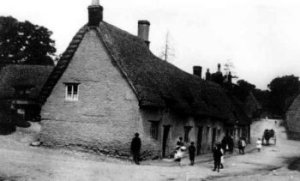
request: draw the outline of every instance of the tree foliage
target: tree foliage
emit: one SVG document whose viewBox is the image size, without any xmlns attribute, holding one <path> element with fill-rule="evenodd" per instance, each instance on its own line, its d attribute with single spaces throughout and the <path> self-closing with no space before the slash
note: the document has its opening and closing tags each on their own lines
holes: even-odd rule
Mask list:
<svg viewBox="0 0 300 181">
<path fill-rule="evenodd" d="M 300 90 L 299 86 L 300 84 L 299 79 L 300 78 L 293 75 L 286 75 L 288 76 L 278 77 L 272 80 L 268 86 L 270 90 L 270 107 L 273 113 L 277 113 L 278 115 L 283 116 L 290 105 L 295 96 L 299 95 Z"/>
<path fill-rule="evenodd" d="M 251 92 L 255 89 L 255 85 L 252 84 L 246 81 L 241 79 L 242 80 L 238 80 L 237 83 L 238 86 L 233 90 L 236 92 L 234 92 L 237 97 L 241 100 L 244 101 L 249 94 Z"/>
<path fill-rule="evenodd" d="M 26 64 L 52 65 L 53 65 L 53 58 L 56 51 L 54 46 L 55 42 L 49 37 L 53 34 L 48 29 L 42 26 L 35 25 L 28 21 L 20 22 L 12 17 L 0 17 L 0 63 Z"/>
</svg>

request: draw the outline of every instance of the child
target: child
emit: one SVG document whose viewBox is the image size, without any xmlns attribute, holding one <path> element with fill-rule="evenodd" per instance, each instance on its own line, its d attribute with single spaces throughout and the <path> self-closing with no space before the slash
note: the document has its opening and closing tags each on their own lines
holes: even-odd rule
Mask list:
<svg viewBox="0 0 300 181">
<path fill-rule="evenodd" d="M 260 138 L 258 138 L 256 142 L 256 147 L 258 151 L 259 153 L 262 147 L 262 142 Z"/>
<path fill-rule="evenodd" d="M 221 154 L 222 154 L 220 162 L 220 169 L 223 169 L 224 167 L 223 163 L 224 165 L 224 151 L 222 147 L 220 147 Z"/>
<path fill-rule="evenodd" d="M 194 142 L 191 142 L 191 143 L 188 149 L 189 149 L 189 155 L 190 161 L 190 165 L 194 165 L 195 153 L 196 149 L 194 145 Z"/>
<path fill-rule="evenodd" d="M 185 150 L 186 152 L 186 148 L 187 147 L 184 146 L 180 147 L 180 148 L 176 150 L 176 152 L 174 156 L 174 161 L 175 161 L 179 162 L 179 166 L 181 166 L 181 160 L 184 156 Z"/>
</svg>

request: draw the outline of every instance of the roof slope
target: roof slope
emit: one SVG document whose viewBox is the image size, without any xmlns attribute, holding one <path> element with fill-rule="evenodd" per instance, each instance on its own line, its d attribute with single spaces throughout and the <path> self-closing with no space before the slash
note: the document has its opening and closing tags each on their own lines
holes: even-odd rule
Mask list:
<svg viewBox="0 0 300 181">
<path fill-rule="evenodd" d="M 100 22 L 99 27 L 91 27 L 85 26 L 76 34 L 47 81 L 40 95 L 42 105 L 50 94 L 53 88 L 67 67 L 87 31 L 94 31 L 98 32 L 98 36 L 105 46 L 111 58 L 114 65 L 118 68 L 133 90 L 138 98 L 140 107 L 168 107 L 182 113 L 203 116 L 203 115 L 216 117 L 224 119 L 228 119 L 233 107 L 229 99 L 223 89 L 218 85 L 209 81 L 205 81 L 193 75 L 186 73 L 173 65 L 156 57 L 151 52 L 142 39 L 141 39 L 105 22 Z"/>
<path fill-rule="evenodd" d="M 15 92 L 14 87 L 19 86 L 26 86 L 30 85 L 34 87 L 32 91 L 30 92 L 29 97 L 29 98 L 34 99 L 38 98 L 39 92 L 42 88 L 43 84 L 45 83 L 53 68 L 53 66 L 30 65 L 5 65 L 7 66 L 3 66 L 0 70 L 0 99 L 8 99 L 13 98 Z"/>
</svg>

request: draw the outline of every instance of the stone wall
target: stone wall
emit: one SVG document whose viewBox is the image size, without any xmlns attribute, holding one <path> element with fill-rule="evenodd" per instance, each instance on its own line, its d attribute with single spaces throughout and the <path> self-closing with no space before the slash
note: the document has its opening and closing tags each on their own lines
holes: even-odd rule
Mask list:
<svg viewBox="0 0 300 181">
<path fill-rule="evenodd" d="M 101 151 L 119 152 L 123 155 L 129 154 L 129 148 L 130 142 L 135 132 L 140 132 L 143 139 L 141 120 L 137 99 L 130 87 L 119 71 L 112 63 L 110 58 L 107 54 L 105 49 L 93 29 L 87 33 L 74 56 L 68 67 L 54 88 L 51 94 L 42 108 L 41 114 L 42 120 L 42 131 L 40 136 L 45 145 L 52 146 L 79 146 Z M 79 83 L 79 101 L 65 101 L 65 95 L 66 92 L 64 83 L 71 83 L 74 82 Z"/>
<path fill-rule="evenodd" d="M 203 126 L 201 153 L 205 153 L 210 151 L 212 140 L 211 136 L 213 127 L 218 129 L 223 133 L 223 124 L 215 120 L 205 119 L 195 119 L 189 116 L 184 116 L 167 109 L 140 109 L 137 98 L 129 85 L 116 66 L 114 66 L 104 47 L 97 36 L 96 32 L 91 29 L 85 36 L 68 67 L 54 88 L 51 94 L 42 108 L 41 114 L 42 120 L 42 129 L 40 138 L 44 145 L 52 147 L 59 147 L 75 149 L 79 149 L 101 153 L 126 157 L 130 156 L 130 143 L 134 133 L 139 132 L 142 140 L 142 154 L 144 158 L 161 157 L 162 153 L 163 128 L 169 124 L 170 128 L 166 149 L 166 155 L 170 155 L 174 151 L 178 137 L 184 137 L 184 126 L 190 126 L 189 141 L 193 141 L 197 144 L 198 127 Z M 66 92 L 65 87 L 65 83 L 79 83 L 79 101 L 66 101 L 65 96 Z M 158 139 L 152 138 L 150 133 L 151 125 L 151 121 L 155 121 L 159 122 Z M 206 132 L 209 126 L 209 133 Z"/>
</svg>

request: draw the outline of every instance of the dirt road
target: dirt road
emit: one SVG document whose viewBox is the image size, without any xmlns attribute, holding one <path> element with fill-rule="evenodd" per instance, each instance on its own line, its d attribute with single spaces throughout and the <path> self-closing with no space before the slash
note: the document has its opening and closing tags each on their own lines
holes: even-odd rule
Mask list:
<svg viewBox="0 0 300 181">
<path fill-rule="evenodd" d="M 212 171 L 212 161 L 198 163 L 193 167 L 187 165 L 188 161 L 184 160 L 185 166 L 179 167 L 172 163 L 163 164 L 164 161 L 156 162 L 151 163 L 147 162 L 140 166 L 134 165 L 130 162 L 77 152 L 30 147 L 19 141 L 15 141 L 14 136 L 0 136 L 0 158 L 1 162 L 0 169 L 0 180 L 20 180 L 24 181 L 39 180 L 51 181 L 54 180 L 65 181 L 69 180 L 92 181 L 100 180 L 103 181 L 120 180 L 124 181 L 129 180 L 144 180 L 148 181 L 171 180 L 188 180 L 192 181 L 197 180 L 290 180 L 300 180 L 300 173 L 297 171 L 291 171 L 286 168 L 287 164 L 286 161 L 295 157 L 300 157 L 300 142 L 287 140 L 284 128 L 275 125 L 273 120 L 266 120 L 256 123 L 252 127 L 254 136 L 261 136 L 261 130 L 268 128 L 274 128 L 277 134 L 277 142 L 276 146 L 264 147 L 260 153 L 254 151 L 245 155 L 235 156 L 226 159 L 225 168 L 218 173 Z"/>
</svg>

